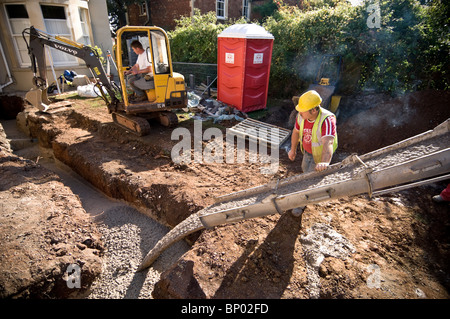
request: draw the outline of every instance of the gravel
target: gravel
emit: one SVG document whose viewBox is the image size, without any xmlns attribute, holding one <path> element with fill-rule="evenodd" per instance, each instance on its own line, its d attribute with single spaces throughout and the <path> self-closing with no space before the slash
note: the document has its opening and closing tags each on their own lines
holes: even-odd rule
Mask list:
<svg viewBox="0 0 450 319">
<path fill-rule="evenodd" d="M 70 187 L 73 192 L 79 196 L 85 210 L 93 217 L 101 234 L 105 250 L 102 273 L 92 284 L 90 294 L 85 298 L 90 299 L 129 299 L 152 298 L 151 294 L 155 284 L 159 279 L 161 273 L 177 261 L 182 254 L 189 250 L 189 245 L 182 241 L 173 245 L 149 269 L 139 272 L 137 270 L 143 258 L 150 248 L 154 247 L 158 241 L 168 233 L 169 229 L 135 208 L 124 202 L 107 197 L 85 181 L 61 162 L 48 159 L 40 159 L 40 164 L 59 175 L 66 186 Z"/>
<path fill-rule="evenodd" d="M 307 234 L 301 236 L 301 241 L 306 264 L 306 270 L 308 281 L 308 286 L 306 287 L 309 292 L 311 298 L 316 299 L 320 297 L 320 285 L 319 268 L 324 258 L 330 256 L 335 258 L 344 259 L 348 256 L 356 251 L 354 246 L 346 238 L 340 234 L 329 225 L 320 223 L 316 223 L 312 227 L 308 229 Z"/>
<path fill-rule="evenodd" d="M 204 227 L 199 218 L 199 217 L 203 212 L 203 210 L 200 211 L 191 215 L 176 226 L 159 241 L 154 245 L 150 246 L 154 248 L 152 248 L 145 257 L 140 268 L 138 269 L 144 269 L 152 264 L 159 256 L 162 252 L 188 235 L 204 228 Z"/>
<path fill-rule="evenodd" d="M 149 247 L 153 247 L 168 231 L 168 229 L 130 206 L 119 203 L 113 206 L 95 219 L 99 222 L 98 227 L 103 236 L 106 249 L 102 274 L 93 284 L 91 293 L 87 298 L 92 299 L 125 299 L 150 298 L 155 284 L 159 280 L 161 272 L 167 268 L 189 249 L 186 243 L 180 242 L 173 246 L 150 268 L 145 271 L 137 272 L 137 269 Z"/>
</svg>

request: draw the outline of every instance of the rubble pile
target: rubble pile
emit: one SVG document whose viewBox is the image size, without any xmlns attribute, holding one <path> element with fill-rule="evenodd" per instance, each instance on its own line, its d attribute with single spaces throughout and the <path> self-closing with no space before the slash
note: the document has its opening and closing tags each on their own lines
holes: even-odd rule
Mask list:
<svg viewBox="0 0 450 319">
<path fill-rule="evenodd" d="M 228 120 L 242 121 L 247 118 L 249 118 L 247 114 L 233 107 L 215 99 L 209 97 L 205 98 L 191 91 L 192 92 L 188 92 L 188 106 L 184 111 L 192 114 L 191 117 L 196 120 L 206 121 L 209 120 L 213 120 L 214 123 L 217 123 Z"/>
</svg>

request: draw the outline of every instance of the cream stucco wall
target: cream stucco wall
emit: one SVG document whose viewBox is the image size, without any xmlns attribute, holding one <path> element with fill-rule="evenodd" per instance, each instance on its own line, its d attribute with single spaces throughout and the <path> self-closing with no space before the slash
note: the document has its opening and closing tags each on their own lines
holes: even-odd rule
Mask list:
<svg viewBox="0 0 450 319">
<path fill-rule="evenodd" d="M 0 0 L 0 44 L 2 45 L 13 80 L 13 83 L 3 88 L 3 92 L 28 91 L 32 86 L 32 79 L 33 75 L 30 66 L 21 66 L 18 59 L 17 54 L 10 31 L 7 14 L 6 15 L 5 4 L 24 4 L 28 12 L 30 23 L 38 29 L 45 31 L 46 30 L 40 6 L 42 4 L 46 4 L 65 7 L 69 27 L 71 31 L 72 40 L 80 41 L 83 35 L 80 19 L 79 12 L 80 7 L 88 10 L 88 24 L 90 24 L 89 33 L 91 45 L 95 45 L 101 48 L 105 56 L 107 50 L 112 51 L 112 42 L 106 4 L 106 0 L 46 0 L 42 1 L 36 0 L 28 0 L 24 1 L 16 0 Z M 75 71 L 77 73 L 92 76 L 91 72 L 86 66 L 83 60 L 77 59 L 76 64 L 58 66 L 54 66 L 56 77 L 59 77 L 66 69 Z M 7 79 L 6 72 L 6 67 L 0 58 L 0 87 L 5 84 Z M 48 67 L 47 78 L 49 83 L 55 81 L 51 68 Z M 51 60 L 47 58 L 48 66 Z"/>
</svg>

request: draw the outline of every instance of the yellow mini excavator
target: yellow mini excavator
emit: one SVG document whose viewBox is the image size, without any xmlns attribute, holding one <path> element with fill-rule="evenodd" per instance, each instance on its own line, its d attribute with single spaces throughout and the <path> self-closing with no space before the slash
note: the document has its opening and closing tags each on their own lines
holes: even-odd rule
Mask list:
<svg viewBox="0 0 450 319">
<path fill-rule="evenodd" d="M 185 108 L 188 102 L 184 76 L 173 71 L 169 42 L 166 32 L 161 28 L 153 26 L 129 26 L 123 27 L 117 31 L 115 50 L 115 63 L 117 67 L 120 83 L 117 84 L 109 79 L 104 69 L 97 51 L 90 47 L 59 36 L 53 36 L 37 29 L 32 26 L 23 31 L 24 40 L 28 34 L 30 41 L 26 41 L 32 64 L 34 87 L 26 94 L 26 100 L 41 111 L 45 111 L 50 105 L 47 95 L 48 84 L 46 75 L 47 69 L 45 53 L 45 45 L 74 56 L 85 61 L 86 65 L 92 72 L 99 95 L 105 102 L 114 122 L 140 136 L 148 134 L 150 130 L 149 119 L 157 118 L 163 126 L 172 126 L 178 123 L 177 116 L 170 110 Z M 147 100 L 133 103 L 129 100 L 124 72 L 130 67 L 123 62 L 131 62 L 127 44 L 136 39 L 140 41 L 146 53 L 148 61 L 152 66 L 152 72 L 134 84 L 146 93 Z"/>
</svg>

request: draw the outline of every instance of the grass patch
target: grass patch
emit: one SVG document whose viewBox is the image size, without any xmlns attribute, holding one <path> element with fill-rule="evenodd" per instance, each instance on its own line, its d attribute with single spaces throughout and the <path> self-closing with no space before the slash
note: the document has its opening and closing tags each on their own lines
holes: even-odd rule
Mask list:
<svg viewBox="0 0 450 319">
<path fill-rule="evenodd" d="M 53 102 L 60 102 L 66 100 L 84 101 L 88 103 L 91 107 L 96 108 L 104 107 L 106 105 L 101 97 L 89 98 L 91 97 L 82 97 L 76 92 L 71 92 L 69 93 L 62 93 L 64 94 L 49 97 L 49 99 Z"/>
</svg>

